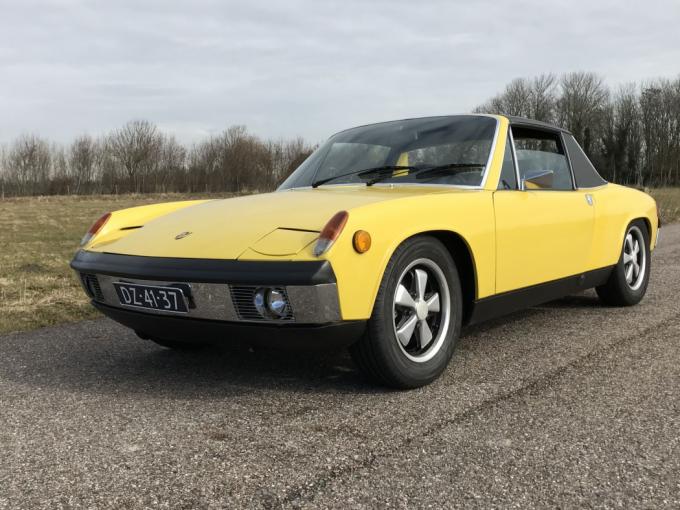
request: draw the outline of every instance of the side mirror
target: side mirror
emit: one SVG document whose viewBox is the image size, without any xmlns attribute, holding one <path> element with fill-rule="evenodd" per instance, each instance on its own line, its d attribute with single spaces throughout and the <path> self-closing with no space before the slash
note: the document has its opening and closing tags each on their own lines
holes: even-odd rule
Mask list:
<svg viewBox="0 0 680 510">
<path fill-rule="evenodd" d="M 553 188 L 554 174 L 553 170 L 540 170 L 536 171 L 528 171 L 521 180 L 522 190 L 541 189 L 549 189 Z"/>
</svg>

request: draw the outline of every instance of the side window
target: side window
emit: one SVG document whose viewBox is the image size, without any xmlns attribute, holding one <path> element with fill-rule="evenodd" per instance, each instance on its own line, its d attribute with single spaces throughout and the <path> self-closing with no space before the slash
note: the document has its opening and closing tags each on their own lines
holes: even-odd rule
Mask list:
<svg viewBox="0 0 680 510">
<path fill-rule="evenodd" d="M 517 181 L 515 167 L 512 155 L 510 136 L 508 135 L 506 142 L 502 167 L 498 187 L 499 190 L 517 190 Z"/>
<path fill-rule="evenodd" d="M 513 127 L 512 130 L 520 178 L 524 184 L 524 189 L 545 190 L 572 190 L 573 186 L 571 173 L 566 155 L 559 134 L 542 130 L 520 127 Z"/>
</svg>

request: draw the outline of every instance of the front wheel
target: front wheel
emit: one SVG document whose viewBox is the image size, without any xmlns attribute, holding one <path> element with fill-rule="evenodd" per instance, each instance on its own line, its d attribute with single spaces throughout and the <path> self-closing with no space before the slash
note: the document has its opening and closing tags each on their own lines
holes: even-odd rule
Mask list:
<svg viewBox="0 0 680 510">
<path fill-rule="evenodd" d="M 374 379 L 388 386 L 403 389 L 420 387 L 433 381 L 444 371 L 451 357 L 460 331 L 462 315 L 462 295 L 458 272 L 450 254 L 441 242 L 429 236 L 411 238 L 400 246 L 393 255 L 385 271 L 365 334 L 362 339 L 350 348 L 351 355 L 360 368 Z"/>
<path fill-rule="evenodd" d="M 625 235 L 619 261 L 613 270 L 607 282 L 595 290 L 603 303 L 613 306 L 630 306 L 639 303 L 644 296 L 648 285 L 651 265 L 649 234 L 646 224 L 640 220 L 636 220 L 629 225 Z"/>
</svg>

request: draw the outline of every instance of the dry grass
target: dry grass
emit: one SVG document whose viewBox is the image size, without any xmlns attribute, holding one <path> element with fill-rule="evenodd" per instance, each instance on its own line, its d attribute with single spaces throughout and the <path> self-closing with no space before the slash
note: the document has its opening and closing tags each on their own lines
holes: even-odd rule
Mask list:
<svg viewBox="0 0 680 510">
<path fill-rule="evenodd" d="M 53 197 L 21 198 L 0 200 L 0 333 L 24 330 L 93 317 L 95 313 L 81 289 L 77 280 L 68 265 L 84 233 L 95 219 L 105 212 L 144 204 L 185 199 L 183 195 L 140 195 L 81 197 Z"/>
<path fill-rule="evenodd" d="M 24 330 L 93 317 L 97 314 L 90 306 L 68 264 L 78 246 L 80 239 L 91 223 L 104 212 L 144 204 L 185 199 L 184 195 L 169 194 L 165 195 L 141 195 L 82 197 L 57 197 L 23 198 L 0 200 L 0 333 Z M 657 199 L 665 223 L 680 220 L 680 187 L 651 190 L 652 195 Z"/>
<path fill-rule="evenodd" d="M 680 188 L 659 188 L 657 189 L 647 190 L 655 199 L 659 208 L 662 222 L 667 224 L 673 222 L 680 221 Z"/>
</svg>

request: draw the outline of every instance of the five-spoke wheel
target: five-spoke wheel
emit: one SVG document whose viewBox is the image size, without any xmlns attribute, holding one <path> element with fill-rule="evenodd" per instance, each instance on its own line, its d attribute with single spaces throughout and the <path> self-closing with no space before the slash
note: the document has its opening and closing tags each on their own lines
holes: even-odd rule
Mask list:
<svg viewBox="0 0 680 510">
<path fill-rule="evenodd" d="M 462 296 L 460 282 L 456 266 L 449 251 L 439 240 L 428 236 L 418 236 L 405 241 L 394 253 L 385 271 L 364 337 L 350 348 L 351 354 L 361 369 L 373 378 L 389 386 L 400 388 L 413 388 L 427 384 L 435 379 L 444 371 L 453 352 L 460 330 L 462 318 Z"/>
<path fill-rule="evenodd" d="M 598 295 L 604 304 L 616 306 L 628 306 L 636 304 L 643 298 L 648 284 L 650 271 L 650 253 L 649 230 L 644 220 L 636 220 L 629 225 L 625 234 L 618 263 L 613 269 L 606 283 L 596 288 Z"/>
<path fill-rule="evenodd" d="M 640 287 L 644 279 L 646 270 L 646 260 L 645 239 L 640 229 L 636 226 L 632 226 L 627 233 L 624 244 L 623 259 L 625 279 L 631 289 L 636 290 Z"/>
<path fill-rule="evenodd" d="M 406 267 L 400 277 L 394 296 L 393 314 L 395 335 L 402 350 L 409 359 L 416 362 L 423 362 L 432 358 L 440 347 L 449 324 L 450 306 L 450 299 L 445 277 L 440 267 L 432 260 L 423 258 L 415 260 Z"/>
</svg>

